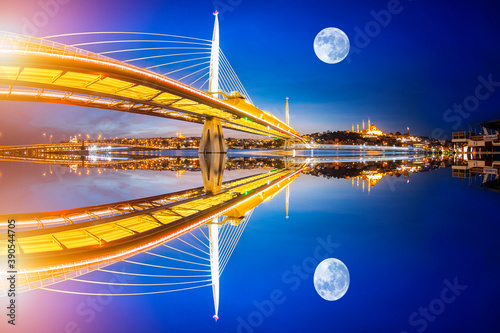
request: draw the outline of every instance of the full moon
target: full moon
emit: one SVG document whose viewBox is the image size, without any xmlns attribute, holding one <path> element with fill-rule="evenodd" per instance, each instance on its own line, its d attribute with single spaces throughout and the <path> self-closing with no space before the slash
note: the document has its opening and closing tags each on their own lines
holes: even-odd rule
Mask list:
<svg viewBox="0 0 500 333">
<path fill-rule="evenodd" d="M 317 267 L 314 274 L 314 285 L 317 292 L 323 299 L 330 301 L 334 301 L 339 299 L 344 296 L 348 289 L 350 281 L 349 271 L 343 262 L 334 258 L 329 258 L 322 261 Z"/>
<path fill-rule="evenodd" d="M 349 52 L 350 46 L 349 40 L 347 36 L 342 30 L 335 28 L 329 27 L 331 28 L 326 28 L 319 32 L 315 38 L 314 43 L 314 50 L 318 58 L 324 62 L 330 64 L 334 64 L 339 62 L 343 60 L 347 56 Z"/>
</svg>

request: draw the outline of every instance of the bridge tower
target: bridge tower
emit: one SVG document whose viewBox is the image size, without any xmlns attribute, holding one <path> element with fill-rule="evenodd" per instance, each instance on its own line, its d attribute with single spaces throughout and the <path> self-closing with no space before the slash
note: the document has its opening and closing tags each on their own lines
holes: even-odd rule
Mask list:
<svg viewBox="0 0 500 333">
<path fill-rule="evenodd" d="M 220 194 L 226 158 L 225 154 L 205 154 L 199 156 L 204 188 L 207 195 L 215 195 Z M 218 320 L 219 296 L 219 278 L 220 274 L 219 269 L 219 233 L 220 229 L 219 222 L 219 217 L 215 217 L 208 225 L 209 229 L 209 246 L 211 278 L 215 313 L 213 317 L 216 321 Z"/>
<path fill-rule="evenodd" d="M 290 185 L 291 184 L 287 185 L 286 190 L 286 219 L 290 218 L 289 217 L 289 205 L 290 189 Z"/>
<path fill-rule="evenodd" d="M 286 97 L 286 122 L 287 126 L 290 126 L 289 111 L 289 97 Z"/>
<path fill-rule="evenodd" d="M 286 97 L 286 123 L 289 127 L 290 126 L 289 111 L 289 97 Z M 289 150 L 291 146 L 291 141 L 288 139 L 286 139 L 285 142 L 285 150 Z"/>
<path fill-rule="evenodd" d="M 209 87 L 209 91 L 213 97 L 218 98 L 219 94 L 218 95 L 219 85 L 219 30 L 218 13 L 217 11 L 214 13 L 215 19 L 211 49 L 210 66 Z"/>
<path fill-rule="evenodd" d="M 209 226 L 210 255 L 210 264 L 211 272 L 212 288 L 214 301 L 214 305 L 215 313 L 213 317 L 216 321 L 218 320 L 219 296 L 219 217 L 216 217 Z"/>
<path fill-rule="evenodd" d="M 203 154 L 208 153 L 225 153 L 227 152 L 223 135 L 221 121 L 219 118 L 213 117 L 205 117 L 204 125 L 199 147 L 199 153 Z M 210 64 L 209 91 L 213 97 L 218 98 L 219 96 L 219 31 L 218 12 L 214 12 L 215 19 L 212 42 Z"/>
<path fill-rule="evenodd" d="M 201 170 L 205 192 L 209 195 L 215 195 L 220 193 L 221 189 L 222 182 L 226 159 L 226 154 L 208 154 L 199 156 Z"/>
</svg>

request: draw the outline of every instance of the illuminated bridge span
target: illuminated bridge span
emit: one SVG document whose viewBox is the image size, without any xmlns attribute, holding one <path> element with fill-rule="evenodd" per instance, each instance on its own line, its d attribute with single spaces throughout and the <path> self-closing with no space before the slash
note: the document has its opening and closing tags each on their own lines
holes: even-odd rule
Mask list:
<svg viewBox="0 0 500 333">
<path fill-rule="evenodd" d="M 420 160 L 424 159 L 424 156 L 407 155 L 401 154 L 397 154 L 395 155 L 380 155 L 376 156 L 364 155 L 358 157 L 354 156 L 329 156 L 307 157 L 303 157 L 299 156 L 291 158 L 291 162 L 296 163 L 321 164 L 324 163 L 347 163 L 351 162 L 356 163 L 377 162 L 386 161 L 393 161 L 416 160 Z"/>
<path fill-rule="evenodd" d="M 262 174 L 222 183 L 221 174 L 217 177 L 218 171 L 205 166 L 203 170 L 205 187 L 180 192 L 117 203 L 46 213 L 0 215 L 0 228 L 6 231 L 6 220 L 16 219 L 16 239 L 17 281 L 20 291 L 39 289 L 80 294 L 93 294 L 86 289 L 82 291 L 66 290 L 47 288 L 53 283 L 64 281 L 92 284 L 107 284 L 94 278 L 83 280 L 77 277 L 90 272 L 103 273 L 110 264 L 140 266 L 147 272 L 136 273 L 130 268 L 122 270 L 122 274 L 152 278 L 168 278 L 169 283 L 129 284 L 133 287 L 160 287 L 162 290 L 148 291 L 141 289 L 122 295 L 138 295 L 152 293 L 163 293 L 212 285 L 217 317 L 219 293 L 219 277 L 246 224 L 253 208 L 272 198 L 297 178 L 305 166 L 297 166 L 289 169 L 275 170 Z M 186 256 L 177 258 L 157 252 L 167 247 Z M 147 273 L 150 268 L 161 268 L 167 270 L 163 275 Z M 198 254 L 171 244 L 179 240 Z M 158 263 L 159 259 L 179 263 L 184 266 L 167 265 Z M 3 238 L 0 255 L 6 255 L 7 246 Z M 5 276 L 1 276 L 3 292 L 5 292 Z M 202 260 L 203 254 L 209 255 L 208 262 Z M 202 280 L 196 280 L 189 276 L 193 273 Z M 184 240 L 187 236 L 191 237 L 191 242 Z M 147 255 L 147 260 L 139 259 Z M 193 256 L 199 258 L 192 261 Z M 209 163 L 217 164 L 216 160 Z M 8 270 L 3 270 L 2 275 Z"/>
<path fill-rule="evenodd" d="M 145 69 L 92 52 L 44 39 L 25 36 L 4 32 L 0 34 L 0 100 L 56 103 L 122 111 L 204 124 L 200 152 L 226 152 L 221 127 L 293 141 L 304 142 L 294 129 L 268 112 L 256 108 L 238 92 L 223 93 L 219 88 L 219 33 L 218 20 L 216 15 L 213 38 L 211 43 L 209 91 L 205 92 L 149 70 Z"/>
<path fill-rule="evenodd" d="M 52 143 L 46 144 L 16 145 L 12 146 L 0 146 L 0 154 L 10 151 L 41 150 L 49 152 L 52 151 L 74 151 L 84 149 L 106 150 L 107 149 L 111 150 L 131 148 L 148 150 L 149 149 L 162 149 L 155 146 L 112 143 L 94 142 L 81 141 L 77 143 L 73 142 Z"/>
<path fill-rule="evenodd" d="M 176 171 L 179 177 L 186 171 L 193 171 L 197 172 L 201 171 L 200 161 L 199 157 L 159 156 L 152 154 L 121 154 L 100 154 L 84 156 L 60 154 L 37 154 L 28 150 L 26 155 L 22 151 L 12 156 L 0 155 L 0 161 L 20 162 L 48 164 L 50 169 L 51 164 L 64 167 L 69 167 L 75 170 L 81 168 L 87 168 L 87 173 L 89 168 L 98 168 L 116 170 L 130 170 Z M 285 164 L 285 159 L 281 158 L 227 157 L 226 161 L 225 170 L 244 169 L 272 169 L 283 168 Z"/>
<path fill-rule="evenodd" d="M 116 165 L 149 160 L 155 157 L 149 154 L 153 148 L 149 148 L 144 146 L 139 146 L 115 144 L 92 144 L 88 147 L 82 143 L 60 143 L 58 144 L 41 144 L 21 146 L 6 146 L 0 147 L 0 161 L 10 161 L 36 163 L 50 164 L 83 167 L 93 167 L 103 165 Z M 128 152 L 128 155 L 110 155 L 111 152 Z M 140 150 L 146 153 L 139 155 L 133 154 Z"/>
<path fill-rule="evenodd" d="M 427 150 L 421 148 L 407 147 L 387 146 L 367 145 L 369 146 L 361 145 L 341 145 L 319 144 L 295 144 L 290 147 L 298 150 L 302 149 L 313 150 L 345 150 L 376 151 L 383 151 L 406 152 L 422 152 Z"/>
</svg>

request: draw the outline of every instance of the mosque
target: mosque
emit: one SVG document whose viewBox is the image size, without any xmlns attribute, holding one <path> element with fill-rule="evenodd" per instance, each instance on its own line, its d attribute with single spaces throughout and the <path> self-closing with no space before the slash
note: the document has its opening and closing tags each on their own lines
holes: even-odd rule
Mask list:
<svg viewBox="0 0 500 333">
<path fill-rule="evenodd" d="M 352 124 L 352 132 L 360 133 L 363 134 L 371 136 L 378 136 L 386 134 L 384 133 L 374 125 L 370 123 L 370 118 L 368 118 L 368 125 L 366 129 L 365 128 L 365 122 L 363 118 L 362 123 L 362 129 L 360 132 L 359 122 L 356 126 L 356 130 L 355 131 L 354 124 Z"/>
</svg>

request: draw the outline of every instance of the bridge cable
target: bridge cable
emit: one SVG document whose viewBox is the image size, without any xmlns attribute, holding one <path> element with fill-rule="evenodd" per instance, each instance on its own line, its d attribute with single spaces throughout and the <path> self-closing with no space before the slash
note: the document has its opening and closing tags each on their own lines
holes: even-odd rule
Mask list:
<svg viewBox="0 0 500 333">
<path fill-rule="evenodd" d="M 223 73 L 221 83 L 222 81 L 223 86 L 225 86 L 226 93 L 230 93 L 232 91 L 239 91 L 245 98 L 251 102 L 251 100 L 249 100 L 247 95 L 245 95 L 245 91 L 243 87 L 240 85 L 234 77 L 229 68 L 224 62 L 221 62 L 221 72 Z"/>
<path fill-rule="evenodd" d="M 194 47 L 156 47 L 154 48 L 136 48 L 128 49 L 116 50 L 108 51 L 97 53 L 95 54 L 101 55 L 118 53 L 127 52 L 143 51 L 156 50 L 177 49 L 184 50 L 210 50 L 210 48 Z"/>
<path fill-rule="evenodd" d="M 209 250 L 210 248 L 211 247 L 202 241 L 197 237 L 193 234 L 192 233 L 191 231 L 188 231 L 189 235 L 190 234 L 197 240 L 202 244 L 208 248 Z"/>
<path fill-rule="evenodd" d="M 40 39 L 60 38 L 62 37 L 82 35 L 86 35 L 109 34 L 116 34 L 143 35 L 147 35 L 164 37 L 168 37 L 181 38 L 197 40 L 202 41 L 209 43 L 213 41 L 204 39 L 177 35 L 161 34 L 157 33 L 137 32 L 79 32 L 77 33 L 71 33 L 55 35 L 47 36 L 36 38 L 33 40 Z"/>
<path fill-rule="evenodd" d="M 179 81 L 183 80 L 188 77 L 198 73 L 199 72 L 210 68 L 210 66 L 208 66 L 206 67 L 201 69 L 185 76 L 177 80 Z"/>
<path fill-rule="evenodd" d="M 167 245 L 163 244 L 162 245 L 166 247 L 177 251 L 182 253 L 190 255 L 194 257 L 209 261 L 210 261 L 209 259 L 198 256 L 188 252 L 183 251 Z"/>
<path fill-rule="evenodd" d="M 223 86 L 225 86 L 225 88 L 224 88 L 226 93 L 230 93 L 233 90 L 238 90 L 232 78 L 227 67 L 226 67 L 224 63 L 221 63 L 220 65 L 221 73 L 223 74 L 221 77 L 221 82 Z"/>
<path fill-rule="evenodd" d="M 190 52 L 186 53 L 168 54 L 158 55 L 145 57 L 137 58 L 126 60 L 122 61 L 125 62 L 132 62 L 142 60 L 147 60 L 151 59 L 167 57 L 176 56 L 194 55 L 205 54 L 210 54 L 210 52 L 206 51 L 208 52 Z"/>
<path fill-rule="evenodd" d="M 236 237 L 233 235 L 237 235 L 237 232 L 235 232 L 231 237 L 225 249 L 224 250 L 224 254 L 221 260 L 222 265 L 218 266 L 221 267 L 222 267 L 223 263 L 227 261 L 231 255 L 232 253 L 233 244 L 236 245 L 235 242 L 237 242 Z M 239 226 L 234 228 L 234 231 L 237 231 L 239 228 L 238 229 Z M 220 267 L 219 270 L 220 272 Z"/>
<path fill-rule="evenodd" d="M 207 72 L 191 83 L 190 82 L 189 86 L 194 87 L 194 84 L 201 79 L 210 74 L 211 73 Z M 199 89 L 198 87 L 198 90 L 201 90 L 201 85 Z"/>
<path fill-rule="evenodd" d="M 221 49 L 220 50 L 220 54 L 222 55 L 221 60 L 222 58 L 222 63 L 226 63 L 230 71 L 230 73 L 232 73 L 233 78 L 236 80 L 237 84 L 241 89 L 242 90 L 241 93 L 245 95 L 248 100 L 253 104 L 253 103 L 248 93 L 239 79 L 237 75 L 234 70 L 230 64 L 228 60 Z"/>
<path fill-rule="evenodd" d="M 239 233 L 235 240 L 234 244 L 231 249 L 229 254 L 223 261 L 221 266 L 220 267 L 219 271 L 219 275 L 221 275 L 225 268 L 238 242 L 246 226 L 246 223 L 244 223 L 242 228 L 241 228 Z"/>
<path fill-rule="evenodd" d="M 239 86 L 241 90 L 242 94 L 244 94 L 251 102 L 251 100 L 246 90 L 243 85 L 239 79 L 237 75 L 222 51 L 221 49 L 220 52 L 221 56 L 222 54 L 222 61 L 224 64 L 224 61 L 229 68 L 229 70 L 233 77 L 236 81 L 237 86 Z"/>
<path fill-rule="evenodd" d="M 200 288 L 213 285 L 212 284 L 212 283 L 200 286 L 196 286 L 171 290 L 151 292 L 137 293 L 115 294 L 96 293 L 78 292 L 67 291 L 48 288 L 42 287 L 33 286 L 29 285 L 31 287 L 38 289 L 55 292 L 63 293 L 80 295 L 95 296 L 125 296 L 146 295 L 159 294 L 172 292 L 188 290 L 193 289 Z"/>
<path fill-rule="evenodd" d="M 189 243 L 188 243 L 180 238 L 175 238 L 182 242 L 200 251 L 201 252 L 202 252 L 209 256 L 210 254 L 205 251 L 200 249 L 193 245 Z"/>
<path fill-rule="evenodd" d="M 171 62 L 161 64 L 148 67 L 147 67 L 143 69 L 149 70 L 153 68 L 161 67 L 170 65 L 178 63 L 186 62 L 191 61 L 204 59 L 211 58 L 209 57 L 202 57 L 198 58 L 187 59 Z"/>
<path fill-rule="evenodd" d="M 128 275 L 137 276 L 151 277 L 164 278 L 182 278 L 203 277 L 207 277 L 211 276 L 210 274 L 204 275 L 184 275 L 186 276 L 180 275 L 164 275 L 146 274 L 136 273 L 124 272 L 94 268 L 90 268 L 90 269 L 107 273 L 116 274 Z"/>
<path fill-rule="evenodd" d="M 210 44 L 193 42 L 182 41 L 178 41 L 156 40 L 111 40 L 109 41 L 100 41 L 92 42 L 80 43 L 68 45 L 66 46 L 71 47 L 79 48 L 82 46 L 98 45 L 105 44 L 129 43 L 169 43 L 184 44 L 195 45 L 210 46 Z"/>
<path fill-rule="evenodd" d="M 178 261 L 190 264 L 197 265 L 205 266 L 210 267 L 210 265 L 209 264 L 205 264 L 188 261 L 183 260 L 169 257 L 157 254 L 147 251 L 146 251 L 142 253 L 144 253 L 159 257 L 166 259 L 175 260 L 173 261 Z"/>
<path fill-rule="evenodd" d="M 206 61 L 201 63 L 189 66 L 184 67 L 173 71 L 162 74 L 164 76 L 166 76 L 176 72 L 182 71 L 190 68 L 199 66 L 205 64 L 210 63 L 210 61 Z"/>
<path fill-rule="evenodd" d="M 145 266 L 161 268 L 166 269 L 179 270 L 190 271 L 205 272 L 209 272 L 210 270 L 191 269 L 185 268 L 170 267 L 166 266 L 156 265 L 149 264 L 136 262 L 128 260 L 123 260 L 123 262 L 140 265 Z"/>
<path fill-rule="evenodd" d="M 200 91 L 203 87 L 204 86 L 207 84 L 210 79 L 209 77 L 200 87 L 199 89 Z"/>
<path fill-rule="evenodd" d="M 63 279 L 78 282 L 93 284 L 106 285 L 127 286 L 160 286 L 175 285 L 190 284 L 207 282 L 211 281 L 211 279 L 196 281 L 178 282 L 160 283 L 148 284 L 144 284 L 122 283 L 106 282 L 96 281 L 86 280 L 71 278 L 66 278 L 66 277 Z"/>
<path fill-rule="evenodd" d="M 223 261 L 225 257 L 226 257 L 228 253 L 228 249 L 229 249 L 231 245 L 230 245 L 233 240 L 233 237 L 236 233 L 237 228 L 238 230 L 238 226 L 234 226 L 228 233 L 228 235 L 225 239 L 223 245 L 222 243 L 221 254 L 222 252 L 221 258 Z"/>
<path fill-rule="evenodd" d="M 239 225 L 243 227 L 241 227 L 236 239 L 236 241 L 231 251 L 231 255 L 234 250 L 236 246 L 236 245 L 239 241 L 240 238 L 248 223 L 253 212 L 253 210 L 250 210 L 242 224 Z M 223 262 L 221 266 L 220 267 L 220 273 L 221 275 L 226 266 L 229 260 L 230 256 L 230 254 Z"/>
<path fill-rule="evenodd" d="M 221 235 L 219 249 L 220 247 L 220 253 L 223 254 L 227 241 L 230 236 L 231 232 L 235 229 L 234 228 L 228 227 L 220 231 L 220 233 Z M 223 226 L 227 226 L 230 224 L 228 223 L 227 223 Z"/>
<path fill-rule="evenodd" d="M 201 225 L 199 228 L 199 230 L 203 235 L 207 241 L 210 241 L 209 237 L 203 232 L 202 227 Z"/>
</svg>

